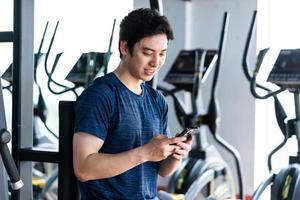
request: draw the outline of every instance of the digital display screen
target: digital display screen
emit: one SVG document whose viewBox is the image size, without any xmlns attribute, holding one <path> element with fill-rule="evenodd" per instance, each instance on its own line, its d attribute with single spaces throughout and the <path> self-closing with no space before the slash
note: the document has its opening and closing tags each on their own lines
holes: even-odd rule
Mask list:
<svg viewBox="0 0 300 200">
<path fill-rule="evenodd" d="M 300 49 L 283 49 L 285 50 L 281 50 L 279 55 L 274 65 L 273 72 L 287 73 L 291 73 L 291 72 L 295 73 L 296 72 L 300 73 Z"/>
<path fill-rule="evenodd" d="M 281 50 L 274 65 L 274 66 L 269 75 L 268 80 L 269 81 L 281 87 L 286 88 L 299 88 L 300 82 L 300 49 L 285 49 Z"/>
<path fill-rule="evenodd" d="M 176 87 L 190 92 L 194 91 L 194 94 L 197 94 L 196 90 L 198 90 L 200 78 L 202 82 L 205 78 L 204 74 L 209 74 L 208 71 L 213 67 L 217 57 L 217 52 L 218 51 L 214 50 L 194 49 L 192 50 L 181 50 L 171 68 L 164 79 L 164 81 L 174 85 Z"/>
<path fill-rule="evenodd" d="M 196 49 L 194 50 L 184 50 L 180 51 L 180 52 L 172 66 L 170 72 L 169 70 L 168 74 L 188 74 L 193 75 L 200 70 L 200 64 L 202 56 L 205 50 L 204 65 L 202 70 L 202 77 L 207 70 L 207 69 L 211 64 L 217 53 L 215 50 L 210 50 Z"/>
<path fill-rule="evenodd" d="M 186 50 L 182 50 L 177 57 L 175 61 L 172 66 L 170 73 L 184 73 L 193 74 L 195 71 L 196 55 L 196 51 L 194 50 L 189 50 L 191 51 Z"/>
<path fill-rule="evenodd" d="M 84 53 L 82 54 L 65 79 L 78 85 L 83 86 L 87 84 L 93 79 L 102 66 L 103 64 L 103 58 L 105 53 L 95 52 L 90 52 L 88 53 Z"/>
</svg>

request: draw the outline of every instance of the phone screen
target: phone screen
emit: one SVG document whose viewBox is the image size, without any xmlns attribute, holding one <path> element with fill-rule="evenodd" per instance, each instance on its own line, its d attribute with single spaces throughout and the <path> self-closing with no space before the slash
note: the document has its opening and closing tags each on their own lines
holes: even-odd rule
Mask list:
<svg viewBox="0 0 300 200">
<path fill-rule="evenodd" d="M 198 129 L 197 127 L 193 127 L 191 128 L 186 128 L 180 133 L 176 135 L 176 137 L 180 137 L 184 136 L 189 137 L 187 136 L 192 135 L 196 133 Z"/>
</svg>

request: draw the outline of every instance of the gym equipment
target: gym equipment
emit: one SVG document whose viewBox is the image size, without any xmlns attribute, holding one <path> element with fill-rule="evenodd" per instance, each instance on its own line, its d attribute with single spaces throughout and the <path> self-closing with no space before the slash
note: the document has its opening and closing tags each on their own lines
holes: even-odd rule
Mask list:
<svg viewBox="0 0 300 200">
<path fill-rule="evenodd" d="M 269 48 L 264 49 L 260 50 L 257 59 L 255 68 L 254 68 L 252 74 L 250 68 L 249 70 L 248 52 L 250 48 L 251 44 L 251 41 L 254 29 L 256 18 L 257 11 L 254 11 L 252 18 L 250 27 L 246 42 L 245 48 L 243 54 L 243 62 L 242 60 L 243 71 L 247 79 L 250 83 L 250 91 L 253 96 L 258 99 L 265 99 L 269 97 L 273 97 L 274 99 L 274 103 L 277 122 L 279 126 L 280 129 L 284 135 L 284 140 L 269 154 L 268 159 L 268 168 L 270 172 L 272 171 L 272 167 L 271 160 L 272 156 L 286 143 L 288 138 L 290 138 L 285 133 L 287 133 L 286 130 L 286 126 L 285 121 L 287 117 L 287 116 L 284 109 L 277 96 L 277 94 L 285 90 L 281 88 L 276 91 L 272 92 L 272 90 L 256 82 L 256 78 L 259 70 L 263 61 L 263 60 L 269 49 Z M 265 91 L 265 94 L 263 95 L 258 94 L 256 91 L 257 88 Z"/>
<path fill-rule="evenodd" d="M 26 176 L 25 180 L 30 189 L 27 193 L 29 196 L 33 188 L 33 197 L 37 199 L 52 199 L 54 198 L 48 198 L 49 194 L 55 194 L 54 199 L 76 199 L 72 196 L 78 194 L 71 189 L 73 186 L 69 180 L 73 177 L 72 176 L 64 177 L 73 172 L 68 164 L 62 163 L 67 160 L 65 153 L 67 145 L 66 144 L 65 132 L 62 131 L 59 142 L 60 148 L 59 153 L 54 151 L 58 149 L 53 149 L 54 144 L 49 144 L 51 143 L 48 139 L 37 137 L 39 130 L 33 125 L 33 133 L 35 136 L 33 139 L 34 146 L 38 148 L 20 148 L 18 154 L 18 160 L 21 156 L 21 161 L 35 161 L 34 167 L 29 175 L 29 180 Z M 42 95 L 41 90 L 36 78 L 36 70 L 41 60 L 46 54 L 41 53 L 41 49 L 48 25 L 48 22 L 47 22 L 38 52 L 34 56 L 34 60 L 33 64 L 34 68 L 33 78 L 33 82 L 38 88 L 38 101 L 36 105 L 34 105 L 34 113 L 33 124 L 38 123 L 37 118 L 41 119 L 45 126 L 54 137 L 56 140 L 59 137 L 51 131 L 47 126 L 46 121 L 46 112 L 47 110 L 44 99 Z M 53 169 L 53 173 L 48 175 L 38 170 L 41 166 L 36 167 L 38 163 L 43 163 L 41 162 L 58 163 L 61 165 Z M 5 194 L 8 199 L 7 183 L 6 176 L 2 173 L 0 184 L 5 188 L 2 194 L 2 189 L 1 187 L 0 199 L 6 200 Z M 18 79 L 13 78 L 13 69 L 11 64 L 10 66 L 3 75 L 2 78 L 11 83 L 7 89 L 11 86 L 13 81 Z M 58 185 L 64 185 L 60 188 L 67 190 L 62 192 L 59 187 L 58 190 L 52 191 L 52 186 L 59 176 Z M 0 134 L 2 139 L 1 145 L 9 141 L 8 132 L 4 132 Z M 20 197 L 18 193 L 12 191 L 11 199 L 19 199 L 25 196 Z M 20 88 L 14 86 L 14 92 Z M 39 180 L 34 177 L 36 176 L 41 177 Z M 9 167 L 14 172 L 13 167 Z M 23 128 L 25 126 L 21 123 Z M 57 63 L 58 59 L 54 62 Z M 28 108 L 32 108 L 29 105 Z M 31 166 L 31 162 L 28 162 Z M 11 180 L 15 180 L 12 177 Z M 73 193 L 69 193 L 71 190 Z M 48 152 L 45 148 L 49 150 Z"/>
<path fill-rule="evenodd" d="M 45 57 L 45 71 L 48 77 L 48 89 L 54 94 L 58 95 L 67 92 L 71 91 L 77 96 L 76 88 L 81 87 L 87 87 L 91 81 L 95 78 L 96 74 L 103 73 L 107 73 L 107 67 L 111 54 L 111 47 L 113 36 L 116 19 L 114 19 L 114 22 L 109 45 L 108 51 L 105 53 L 94 52 L 84 53 L 77 62 L 74 67 L 69 74 L 66 79 L 74 83 L 74 87 L 70 88 L 59 83 L 53 80 L 52 76 L 55 70 L 60 58 L 62 55 L 62 53 L 57 54 L 52 67 L 50 71 L 48 70 L 47 63 L 52 47 L 56 33 L 59 23 L 57 22 L 54 32 Z M 50 175 L 43 175 L 45 176 L 43 185 L 38 184 L 34 185 L 36 189 L 33 194 L 37 194 L 37 199 L 42 198 L 47 195 L 51 194 L 51 196 L 57 197 L 57 192 L 51 192 L 51 188 L 53 184 L 58 178 L 58 171 L 57 167 L 55 167 Z M 46 126 L 46 116 L 42 114 L 44 114 L 46 110 L 44 99 L 42 93 L 38 84 L 35 77 L 35 82 L 39 89 L 39 97 L 37 107 L 38 109 L 34 109 L 34 114 L 37 114 Z M 64 88 L 60 92 L 56 91 L 51 87 L 52 83 L 60 87 Z M 41 54 L 40 51 L 43 44 L 43 39 L 42 40 L 37 56 Z M 48 25 L 48 21 L 45 28 L 44 35 L 45 36 Z M 52 145 L 47 145 L 43 144 L 43 147 L 49 148 Z M 34 133 L 38 132 L 34 125 Z M 54 135 L 58 138 L 55 133 L 50 132 Z"/>
<path fill-rule="evenodd" d="M 77 88 L 75 87 L 69 87 L 59 83 L 52 78 L 52 76 L 59 61 L 63 53 L 64 52 L 58 53 L 55 57 L 55 59 L 51 68 L 51 70 L 49 73 L 48 68 L 48 60 L 52 47 L 56 34 L 58 28 L 59 22 L 57 22 L 55 28 L 55 29 L 50 42 L 46 55 L 44 62 L 44 68 L 48 78 L 47 84 L 50 92 L 57 95 L 65 93 L 70 91 L 74 93 L 77 98 L 78 96 L 78 95 L 75 89 Z M 64 88 L 60 91 L 56 91 L 50 86 L 53 84 L 59 87 Z M 47 30 L 47 25 L 46 28 Z M 47 24 L 48 26 L 48 23 Z"/>
<path fill-rule="evenodd" d="M 33 146 L 39 148 L 46 148 L 55 150 L 55 146 L 57 150 L 58 134 L 53 133 L 46 123 L 47 117 L 47 110 L 44 98 L 39 84 L 37 81 L 37 69 L 41 60 L 45 55 L 44 53 L 41 53 L 41 50 L 44 40 L 48 25 L 48 21 L 45 27 L 41 41 L 39 47 L 38 52 L 34 54 L 34 78 L 33 76 L 34 84 L 38 88 L 38 93 L 33 95 L 38 96 L 38 102 L 34 104 L 33 113 Z M 33 190 L 33 197 L 37 199 L 41 199 L 51 194 L 51 196 L 55 196 L 54 187 L 53 189 L 54 182 L 57 178 L 58 171 L 56 166 L 52 167 L 51 164 L 47 164 L 39 162 L 33 163 L 33 176 L 32 180 Z M 12 86 L 12 63 L 1 77 L 9 82 L 9 86 Z M 41 133 L 40 126 L 41 122 L 48 131 Z M 6 87 L 3 89 L 8 89 L 11 93 L 10 87 Z M 47 170 L 49 167 L 53 168 L 53 171 Z M 49 199 L 48 197 L 44 199 Z M 48 165 L 48 167 L 44 166 Z"/>
<path fill-rule="evenodd" d="M 74 106 L 75 102 L 71 101 L 59 101 L 59 132 L 60 136 L 59 145 L 59 149 L 60 155 L 63 160 L 59 165 L 58 188 L 58 194 L 59 200 L 68 200 L 66 199 L 75 200 L 80 200 L 80 195 L 79 188 L 77 184 L 77 179 L 75 176 L 73 168 L 73 146 L 74 124 Z"/>
<path fill-rule="evenodd" d="M 284 89 L 288 89 L 293 91 L 298 89 L 300 86 L 300 69 L 299 71 L 300 61 L 299 57 L 300 55 L 300 49 L 282 49 L 278 57 L 272 70 L 267 80 L 279 86 Z"/>
<path fill-rule="evenodd" d="M 58 28 L 59 22 L 57 23 L 48 48 L 47 53 L 41 53 L 42 48 L 49 23 L 47 21 L 44 31 L 43 36 L 40 43 L 38 51 L 34 56 L 34 83 L 38 89 L 38 102 L 34 105 L 33 132 L 34 135 L 33 140 L 33 146 L 40 148 L 45 148 L 55 150 L 53 147 L 57 146 L 58 134 L 53 133 L 47 125 L 46 121 L 47 115 L 47 110 L 42 92 L 40 87 L 37 81 L 36 74 L 37 68 L 39 64 L 43 57 L 45 57 L 45 71 L 48 77 L 48 87 L 51 92 L 55 94 L 59 94 L 70 91 L 74 92 L 76 96 L 78 96 L 75 90 L 77 87 L 84 86 L 93 79 L 96 74 L 90 73 L 90 70 L 86 70 L 86 74 L 90 75 L 90 79 L 83 78 L 83 82 L 84 81 L 82 85 L 75 85 L 73 89 L 56 82 L 56 81 L 52 79 L 52 75 L 61 57 L 62 53 L 57 54 L 52 67 L 50 71 L 48 70 L 47 63 L 49 55 L 51 51 L 55 36 Z M 58 175 L 58 171 L 57 167 L 54 167 L 51 174 L 47 174 L 43 163 L 38 162 L 34 163 L 33 174 L 33 197 L 39 199 L 44 198 L 45 194 L 49 196 L 50 193 L 57 196 L 57 191 L 55 195 L 55 193 L 51 191 L 53 184 L 57 179 Z M 93 52 L 95 56 L 91 57 L 93 58 L 98 55 L 100 55 L 101 63 L 97 56 L 97 60 L 90 59 L 86 60 L 86 65 L 81 67 L 84 67 L 86 69 L 87 64 L 95 63 L 90 66 L 94 68 L 94 72 L 98 72 L 101 68 L 104 74 L 107 70 L 107 66 L 111 53 L 111 46 L 115 24 L 116 19 L 114 21 L 113 28 L 109 46 L 108 52 L 104 53 Z M 12 83 L 12 63 L 2 77 L 4 79 L 10 83 L 6 88 L 10 91 Z M 38 126 L 42 121 L 50 134 L 46 133 L 41 133 Z M 59 86 L 64 88 L 64 90 L 59 92 L 55 91 L 51 88 L 52 83 Z M 91 54 L 92 53 L 88 53 L 89 59 Z"/>
<path fill-rule="evenodd" d="M 108 63 L 111 55 L 112 54 L 111 49 L 111 48 L 116 20 L 117 19 L 114 19 L 109 45 L 107 52 L 103 53 L 99 52 L 93 52 L 83 53 L 72 69 L 66 77 L 65 79 L 75 84 L 75 88 L 82 87 L 86 88 L 95 78 L 96 77 L 107 74 Z"/>
<path fill-rule="evenodd" d="M 48 126 L 46 122 L 47 114 L 47 110 L 45 102 L 40 86 L 37 81 L 37 74 L 36 72 L 39 65 L 43 57 L 44 58 L 45 57 L 45 53 L 41 53 L 41 49 L 43 45 L 46 32 L 47 32 L 48 22 L 47 22 L 45 27 L 41 41 L 39 47 L 38 52 L 34 54 L 34 85 L 37 86 L 38 92 L 38 101 L 34 106 L 34 115 L 33 130 L 33 134 L 34 136 L 33 141 L 34 145 L 36 145 L 40 143 L 51 143 L 54 141 L 52 140 L 57 140 L 58 138 L 57 134 L 53 133 L 53 132 Z M 12 94 L 11 88 L 13 80 L 12 79 L 12 63 L 3 74 L 1 78 L 9 82 L 8 86 L 4 87 L 4 89 L 8 89 Z M 48 130 L 50 134 L 46 133 L 41 134 L 35 125 L 38 124 L 37 119 L 38 117 L 42 122 L 47 130 Z"/>
<path fill-rule="evenodd" d="M 102 65 L 104 57 L 104 53 L 94 52 L 89 52 L 87 53 L 83 53 L 75 64 L 70 72 L 65 79 L 75 84 L 75 87 L 82 87 L 86 88 L 90 82 L 94 79 L 96 75 L 102 67 Z"/>
<path fill-rule="evenodd" d="M 74 93 L 77 99 L 78 95 L 76 89 L 80 87 L 87 87 L 94 78 L 102 73 L 105 74 L 107 73 L 107 68 L 110 57 L 112 53 L 111 51 L 111 47 L 115 25 L 116 19 L 114 19 L 112 31 L 109 44 L 108 51 L 104 53 L 98 52 L 93 52 L 83 53 L 72 69 L 66 77 L 65 79 L 73 83 L 74 85 L 73 87 L 69 87 L 60 83 L 59 83 L 52 78 L 58 63 L 63 53 L 63 52 L 57 54 L 49 72 L 48 60 L 56 34 L 58 28 L 59 22 L 56 23 L 56 26 L 53 34 L 46 54 L 45 55 L 44 66 L 48 79 L 47 83 L 49 91 L 54 94 L 59 95 L 70 91 Z M 53 84 L 63 89 L 59 91 L 53 90 L 52 84 Z M 49 23 L 47 23 L 44 34 L 45 35 L 46 30 Z M 42 45 L 41 42 L 40 49 Z"/>
<path fill-rule="evenodd" d="M 11 200 L 32 199 L 32 162 L 40 162 L 55 163 L 59 164 L 58 177 L 59 186 L 58 191 L 58 200 L 75 199 L 76 192 L 72 188 L 75 182 L 69 174 L 72 173 L 72 162 L 65 163 L 67 159 L 71 159 L 71 154 L 69 154 L 71 148 L 70 144 L 72 140 L 71 136 L 73 131 L 71 126 L 71 131 L 66 131 L 63 126 L 68 122 L 63 121 L 59 142 L 59 151 L 57 152 L 44 150 L 33 148 L 32 128 L 33 114 L 33 101 L 34 59 L 33 45 L 34 43 L 34 1 L 14 1 L 13 9 L 13 31 L 0 32 L 0 42 L 10 42 L 13 46 L 13 68 L 12 79 L 13 83 L 12 114 L 12 154 L 23 181 L 25 185 L 19 190 L 11 190 Z M 0 200 L 7 200 L 8 192 L 7 187 L 0 187 Z M 0 174 L 0 183 L 6 184 L 7 180 L 2 180 L 2 174 Z M 2 165 L 0 165 L 0 172 L 2 172 Z M 67 133 L 70 135 L 65 135 Z"/>
<path fill-rule="evenodd" d="M 34 64 L 33 57 L 33 39 L 34 31 L 33 27 L 34 17 L 34 1 L 14 1 L 13 31 L 4 32 L 0 32 L 0 42 L 9 42 L 13 43 L 13 91 L 12 132 L 14 133 L 12 136 L 12 153 L 24 183 L 24 187 L 18 191 L 12 191 L 11 200 L 28 199 L 32 199 L 32 178 L 31 174 L 32 168 L 32 161 L 54 163 L 58 163 L 59 167 L 59 178 L 58 199 L 77 199 L 72 196 L 77 194 L 71 188 L 74 186 L 75 180 L 67 173 L 72 172 L 72 166 L 65 166 L 64 164 L 72 164 L 72 162 L 67 162 L 66 159 L 72 158 L 70 153 L 71 149 L 64 144 L 63 141 L 72 141 L 72 124 L 67 121 L 61 121 L 59 145 L 59 152 L 43 151 L 36 149 L 32 147 L 32 103 L 33 69 Z M 6 200 L 7 191 L 0 191 L 0 200 Z M 61 117 L 64 119 L 72 119 L 72 115 Z M 70 125 L 68 132 L 63 125 Z M 60 167 L 65 167 L 65 171 L 62 171 Z M 62 113 L 68 113 L 65 109 Z"/>
<path fill-rule="evenodd" d="M 10 140 L 11 136 L 7 129 L 6 124 L 6 120 L 4 106 L 2 90 L 2 85 L 0 80 L 0 89 L 1 87 L 0 94 L 0 150 L 1 158 L 10 180 L 11 189 L 14 190 L 18 190 L 23 187 L 23 183 L 21 179 L 20 180 L 20 176 L 13 159 L 9 151 L 7 144 Z M 3 185 L 1 187 L 6 187 L 6 189 L 4 188 L 4 191 L 7 190 L 7 181 L 6 175 L 2 169 L 2 167 L 0 167 L 0 182 L 4 181 L 3 182 Z M 8 197 L 8 192 L 7 194 L 7 199 Z M 1 162 L 0 163 L 2 166 Z"/>
<path fill-rule="evenodd" d="M 257 11 L 254 11 L 249 32 L 247 38 L 243 58 L 243 69 L 246 76 L 250 82 L 251 92 L 255 98 L 266 99 L 270 97 L 274 98 L 276 117 L 280 129 L 284 135 L 284 140 L 268 155 L 268 168 L 271 173 L 269 177 L 259 185 L 253 194 L 252 199 L 255 200 L 259 199 L 266 188 L 271 184 L 271 200 L 295 200 L 300 198 L 300 120 L 300 97 L 299 93 L 300 79 L 300 58 L 299 60 L 300 53 L 300 49 L 285 49 L 281 50 L 273 67 L 268 77 L 268 81 L 277 85 L 281 88 L 279 90 L 273 91 L 266 87 L 256 83 L 256 78 L 262 63 L 264 57 L 267 52 L 267 49 L 261 50 L 258 55 L 256 65 L 252 74 L 250 72 L 247 57 L 250 46 L 252 33 L 254 29 Z M 290 156 L 289 163 L 287 167 L 280 170 L 278 174 L 272 173 L 272 165 L 271 160 L 273 155 L 281 148 L 285 145 L 287 141 L 292 135 L 296 135 L 298 146 L 298 151 L 297 156 Z M 295 110 L 295 119 L 286 120 L 287 116 L 282 105 L 281 104 L 276 95 L 286 90 L 294 94 Z M 259 95 L 256 91 L 256 87 L 266 91 L 266 95 Z"/>
<path fill-rule="evenodd" d="M 181 126 L 186 128 L 191 127 L 200 127 L 204 125 L 208 127 L 215 140 L 224 148 L 234 156 L 236 163 L 239 185 L 239 197 L 243 197 L 241 172 L 240 167 L 240 160 L 238 152 L 230 145 L 219 136 L 218 132 L 220 116 L 216 99 L 216 86 L 223 53 L 225 40 L 227 31 L 229 14 L 225 12 L 223 23 L 220 42 L 218 52 L 215 50 L 197 49 L 193 50 L 182 50 L 179 54 L 164 80 L 176 88 L 169 90 L 158 85 L 158 89 L 162 90 L 165 96 L 172 96 L 174 103 L 176 115 Z M 201 129 L 200 133 L 195 135 L 196 141 L 196 147 L 192 149 L 188 158 L 184 160 L 178 170 L 171 177 L 167 189 L 169 193 L 185 194 L 186 200 L 199 199 L 224 199 L 228 198 L 235 199 L 235 188 L 231 172 L 226 163 L 222 160 L 220 155 L 214 146 L 208 143 L 205 133 Z M 197 97 L 201 91 L 201 87 L 209 73 L 216 64 L 211 93 L 211 97 L 208 109 L 206 114 L 199 114 L 199 108 L 196 102 Z M 191 100 L 192 112 L 188 114 L 185 110 L 182 102 L 175 93 L 183 90 L 191 94 Z"/>
<path fill-rule="evenodd" d="M 280 170 L 279 174 L 273 174 L 257 188 L 253 195 L 253 200 L 259 199 L 259 198 L 266 187 L 272 184 L 271 189 L 271 200 L 281 200 L 285 199 L 294 200 L 299 199 L 300 195 L 300 150 L 299 152 L 300 137 L 299 133 L 300 133 L 299 121 L 300 113 L 299 85 L 298 78 L 300 75 L 299 64 L 300 60 L 298 56 L 300 55 L 300 50 L 298 49 L 290 50 L 285 49 L 280 51 L 280 53 L 270 74 L 267 80 L 279 86 L 283 89 L 287 89 L 294 94 L 295 108 L 295 112 L 296 116 L 295 119 L 288 120 L 285 127 L 286 127 L 284 134 L 285 134 L 284 145 L 286 140 L 292 136 L 292 135 L 296 135 L 298 143 L 298 151 L 297 156 L 294 157 L 290 156 L 289 162 L 289 166 L 285 168 Z"/>
</svg>

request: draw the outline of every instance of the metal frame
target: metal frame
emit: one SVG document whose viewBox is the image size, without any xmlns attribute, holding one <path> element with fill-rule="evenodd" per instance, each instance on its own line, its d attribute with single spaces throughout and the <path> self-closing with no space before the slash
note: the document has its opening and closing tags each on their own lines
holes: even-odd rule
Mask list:
<svg viewBox="0 0 300 200">
<path fill-rule="evenodd" d="M 13 42 L 13 32 L 11 31 L 2 31 L 4 32 L 0 32 L 0 42 Z"/>
<path fill-rule="evenodd" d="M 73 153 L 72 149 L 73 145 L 74 123 L 74 115 L 75 117 L 74 108 L 74 101 L 59 101 L 59 134 L 60 138 L 59 143 L 59 148 L 60 160 L 58 174 L 58 200 L 68 200 L 66 199 L 79 200 L 80 196 L 79 188 L 77 184 L 77 180 L 74 173 L 73 166 Z"/>
<path fill-rule="evenodd" d="M 31 162 L 27 162 L 21 163 L 20 160 L 19 152 L 22 147 L 28 147 L 32 146 L 32 115 L 33 111 L 32 106 L 33 98 L 32 94 L 33 86 L 33 30 L 33 21 L 34 23 L 33 13 L 34 5 L 32 0 L 20 1 L 22 0 L 14 0 L 14 31 L 8 31 L 0 32 L 0 42 L 13 42 L 13 86 L 13 97 L 12 132 L 12 153 L 17 166 L 20 172 L 21 178 L 27 183 L 31 183 L 32 179 L 31 174 Z M 0 199 L 8 200 L 8 191 L 7 176 L 3 168 L 2 163 L 0 166 L 0 175 L 2 183 L 0 190 Z M 20 195 L 24 199 L 32 199 L 32 184 L 27 184 L 19 191 L 12 191 L 12 199 L 20 199 Z"/>
<path fill-rule="evenodd" d="M 33 86 L 34 64 L 34 52 L 33 48 L 34 38 L 34 0 L 28 0 L 24 1 L 20 0 L 14 0 L 14 20 L 13 43 L 13 97 L 12 120 L 12 154 L 20 172 L 21 178 L 24 182 L 24 186 L 21 190 L 12 192 L 12 200 L 27 199 L 32 199 L 32 161 L 59 163 L 60 157 L 58 152 L 48 151 L 43 151 L 38 149 L 32 148 L 33 144 L 33 126 L 32 122 L 33 118 Z"/>
<path fill-rule="evenodd" d="M 163 15 L 163 5 L 162 0 L 150 0 L 150 8 L 154 10 L 156 10 L 161 14 L 159 15 Z M 158 80 L 158 74 L 155 74 L 153 78 L 149 81 L 147 82 L 155 89 L 157 88 Z"/>
<path fill-rule="evenodd" d="M 2 159 L 2 155 L 0 155 L 0 199 L 3 200 L 8 200 L 8 184 L 7 182 L 8 178 L 4 168 L 4 164 L 3 166 L 1 163 L 5 164 L 4 163 Z M 3 98 L 2 90 L 0 90 L 0 129 L 7 129 L 5 114 L 5 112 Z M 2 88 L 2 85 L 0 80 L 0 88 Z M 1 142 L 0 145 L 1 147 Z"/>
<path fill-rule="evenodd" d="M 21 178 L 24 182 L 24 186 L 21 190 L 12 192 L 12 200 L 25 199 L 32 199 L 32 184 L 27 184 L 32 182 L 32 162 L 23 162 L 21 158 L 21 153 L 23 148 L 32 147 L 33 140 L 32 135 L 33 125 L 32 127 L 33 109 L 33 53 L 34 31 L 34 0 L 14 0 L 14 18 L 13 41 L 13 84 L 12 117 L 12 154 L 20 173 Z"/>
</svg>

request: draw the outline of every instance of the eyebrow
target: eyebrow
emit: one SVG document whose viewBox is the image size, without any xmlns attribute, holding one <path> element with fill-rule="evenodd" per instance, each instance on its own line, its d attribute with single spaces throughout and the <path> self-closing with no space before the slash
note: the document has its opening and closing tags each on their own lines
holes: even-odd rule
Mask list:
<svg viewBox="0 0 300 200">
<path fill-rule="evenodd" d="M 144 47 L 141 49 L 145 50 L 149 50 L 155 52 L 155 50 L 148 47 Z M 167 50 L 168 49 L 165 49 L 161 50 L 161 52 L 166 52 Z"/>
</svg>

